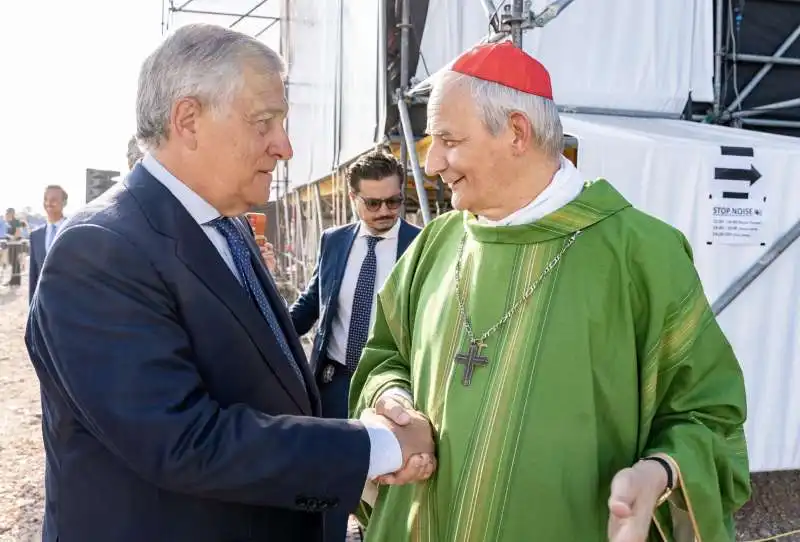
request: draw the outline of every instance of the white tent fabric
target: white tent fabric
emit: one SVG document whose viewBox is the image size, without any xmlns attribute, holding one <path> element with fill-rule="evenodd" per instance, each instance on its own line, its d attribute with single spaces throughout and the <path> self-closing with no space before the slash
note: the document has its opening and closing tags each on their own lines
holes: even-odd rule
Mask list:
<svg viewBox="0 0 800 542">
<path fill-rule="evenodd" d="M 288 89 L 290 108 L 288 127 L 295 153 L 289 164 L 289 178 L 293 188 L 328 176 L 336 166 L 368 150 L 378 139 L 384 115 L 385 78 L 379 70 L 385 49 L 381 35 L 382 3 L 365 0 L 292 0 L 288 5 L 288 31 L 284 41 L 289 64 Z"/>
<path fill-rule="evenodd" d="M 523 41 L 524 49 L 543 63 L 551 73 L 556 101 L 563 106 L 635 110 L 675 114 L 682 110 L 691 92 L 694 101 L 711 101 L 713 97 L 713 3 L 705 0 L 576 0 L 544 28 L 525 31 Z M 418 64 L 416 79 L 422 81 L 476 43 L 489 32 L 488 18 L 477 0 L 430 0 L 428 14 L 421 42 L 423 61 Z M 533 7 L 536 14 L 549 4 L 550 0 L 534 0 Z M 495 6 L 500 11 L 512 0 L 495 0 Z"/>
<path fill-rule="evenodd" d="M 588 115 L 562 115 L 565 132 L 578 139 L 578 166 L 586 178 L 606 177 L 637 207 L 681 229 L 693 246 L 695 262 L 708 298 L 712 302 L 767 251 L 770 245 L 800 219 L 800 147 L 796 139 L 683 121 L 642 119 Z M 800 356 L 800 241 L 791 246 L 720 315 L 719 321 L 741 362 L 747 387 L 749 413 L 746 428 L 752 471 L 800 469 Z M 753 167 L 761 176 L 755 183 L 715 177 L 735 177 L 752 173 Z M 724 191 L 749 194 L 747 199 L 721 197 Z M 734 228 L 740 235 L 725 235 Z"/>
</svg>

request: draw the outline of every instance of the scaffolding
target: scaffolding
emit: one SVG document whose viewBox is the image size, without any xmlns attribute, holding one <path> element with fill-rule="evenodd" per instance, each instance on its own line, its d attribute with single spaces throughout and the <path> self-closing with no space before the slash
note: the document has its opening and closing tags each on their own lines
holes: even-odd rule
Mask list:
<svg viewBox="0 0 800 542">
<path fill-rule="evenodd" d="M 717 0 L 715 4 L 714 26 L 715 30 L 714 61 L 714 99 L 709 115 L 694 115 L 694 120 L 740 127 L 800 129 L 800 114 L 795 113 L 796 121 L 783 118 L 789 110 L 800 108 L 800 97 L 743 107 L 745 102 L 753 92 L 763 86 L 765 79 L 775 67 L 800 68 L 800 58 L 789 55 L 795 43 L 800 44 L 800 2 L 796 0 L 779 0 L 789 6 L 789 11 L 793 13 L 796 24 L 779 45 L 771 54 L 755 54 L 740 50 L 739 33 L 747 2 L 740 0 Z M 758 70 L 749 80 L 743 89 L 739 89 L 738 72 L 746 65 L 761 65 Z M 728 104 L 724 86 L 732 80 L 733 99 Z M 800 51 L 799 47 L 794 47 L 794 51 Z"/>
<path fill-rule="evenodd" d="M 191 22 L 205 22 L 229 27 L 263 41 L 272 41 L 269 45 L 275 47 L 275 42 L 280 55 L 285 56 L 285 18 L 281 15 L 287 13 L 284 0 L 162 0 L 162 16 L 161 25 L 162 35 L 183 24 Z M 279 274 L 278 283 L 285 296 L 296 294 L 298 285 L 309 278 L 308 262 L 298 258 L 285 248 L 292 245 L 295 239 L 303 239 L 303 225 L 301 220 L 292 221 L 290 216 L 303 214 L 299 193 L 290 189 L 286 163 L 280 163 L 277 169 L 270 196 L 270 204 L 259 210 L 265 212 L 270 219 L 268 231 L 270 240 L 276 248 L 280 262 L 279 269 L 291 271 Z"/>
<path fill-rule="evenodd" d="M 741 0 L 716 0 L 714 10 L 714 64 L 713 103 L 693 104 L 689 95 L 687 109 L 680 114 L 560 105 L 561 112 L 648 118 L 675 118 L 746 128 L 769 129 L 800 129 L 800 120 L 788 120 L 779 115 L 800 106 L 800 97 L 745 107 L 745 102 L 763 82 L 775 66 L 800 68 L 800 58 L 788 56 L 795 43 L 800 43 L 800 21 L 770 56 L 740 51 L 737 38 L 745 2 Z M 318 241 L 324 228 L 345 224 L 354 217 L 343 172 L 345 164 L 337 164 L 327 177 L 299 186 L 290 183 L 288 164 L 282 163 L 278 168 L 272 194 L 276 228 L 273 238 L 285 274 L 284 278 L 292 294 L 298 293 L 309 279 L 315 263 Z M 414 106 L 424 107 L 430 87 L 429 80 L 412 86 L 410 72 L 412 39 L 420 40 L 411 22 L 412 0 L 398 0 L 401 12 L 395 28 L 399 31 L 399 85 L 392 95 L 392 103 L 398 110 L 399 138 L 389 134 L 393 127 L 386 125 L 383 140 L 375 142 L 398 155 L 411 179 L 409 205 L 405 211 L 419 218 L 423 225 L 447 209 L 447 191 L 441 183 L 426 177 L 419 159 L 418 140 L 414 131 L 410 109 Z M 162 0 L 162 32 L 168 32 L 176 18 L 195 18 L 231 27 L 261 39 L 278 24 L 280 53 L 286 56 L 291 25 L 288 16 L 288 0 L 180 0 Z M 481 42 L 494 42 L 509 37 L 520 48 L 526 31 L 544 27 L 572 4 L 574 0 L 555 0 L 537 14 L 531 8 L 531 0 L 479 0 L 487 18 L 489 32 Z M 713 306 L 718 314 L 800 236 L 800 222 L 768 249 L 764 256 L 723 294 Z M 742 65 L 761 64 L 760 68 L 741 90 L 737 87 L 738 71 Z M 733 99 L 726 103 L 728 82 L 733 78 Z M 800 14 L 800 0 L 779 0 L 796 6 L 796 13 Z M 436 200 L 432 210 L 429 192 L 435 192 Z M 287 81 L 287 93 L 291 94 L 292 81 Z M 277 3 L 281 15 L 273 13 Z M 380 77 L 386 77 L 386 65 Z M 387 26 L 386 33 L 395 30 Z"/>
</svg>

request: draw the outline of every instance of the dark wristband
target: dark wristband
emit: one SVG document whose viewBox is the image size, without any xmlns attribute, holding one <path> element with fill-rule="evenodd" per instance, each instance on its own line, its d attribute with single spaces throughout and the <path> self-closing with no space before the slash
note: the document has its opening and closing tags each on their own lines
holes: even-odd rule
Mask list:
<svg viewBox="0 0 800 542">
<path fill-rule="evenodd" d="M 667 490 L 673 490 L 674 488 L 673 472 L 671 467 L 669 463 L 664 459 L 660 457 L 654 456 L 642 458 L 643 461 L 653 461 L 657 462 L 662 465 L 665 470 L 667 474 Z"/>
</svg>

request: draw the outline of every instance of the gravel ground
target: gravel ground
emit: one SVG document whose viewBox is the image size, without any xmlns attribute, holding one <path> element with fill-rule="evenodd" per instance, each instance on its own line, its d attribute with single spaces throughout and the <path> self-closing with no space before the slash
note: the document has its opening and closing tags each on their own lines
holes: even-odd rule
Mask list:
<svg viewBox="0 0 800 542">
<path fill-rule="evenodd" d="M 41 417 L 38 382 L 28 359 L 23 339 L 25 322 L 27 314 L 27 286 L 11 289 L 0 286 L 0 542 L 27 542 L 41 539 L 39 532 L 44 492 L 42 486 L 44 469 L 43 462 L 43 451 L 40 426 Z"/>
<path fill-rule="evenodd" d="M 40 528 L 43 498 L 43 452 L 40 428 L 41 419 L 38 382 L 28 359 L 23 340 L 25 321 L 27 314 L 27 286 L 11 290 L 0 285 L 0 542 L 27 542 L 41 539 Z M 778 542 L 800 542 L 800 534 L 778 539 L 770 537 L 800 528 L 800 471 L 759 474 L 753 475 L 754 497 L 737 516 L 738 541 L 771 540 Z"/>
</svg>

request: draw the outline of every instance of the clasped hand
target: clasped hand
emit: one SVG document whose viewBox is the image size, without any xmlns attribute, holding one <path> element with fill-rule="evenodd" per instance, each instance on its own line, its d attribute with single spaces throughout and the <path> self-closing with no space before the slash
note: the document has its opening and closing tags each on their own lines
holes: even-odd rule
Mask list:
<svg viewBox="0 0 800 542">
<path fill-rule="evenodd" d="M 377 402 L 374 409 L 366 410 L 362 416 L 369 416 L 383 424 L 393 432 L 401 447 L 403 466 L 394 473 L 378 477 L 374 481 L 380 484 L 400 485 L 427 480 L 433 475 L 437 466 L 432 428 L 430 422 L 424 415 L 417 411 L 406 407 L 397 398 L 390 396 L 383 396 Z"/>
</svg>

